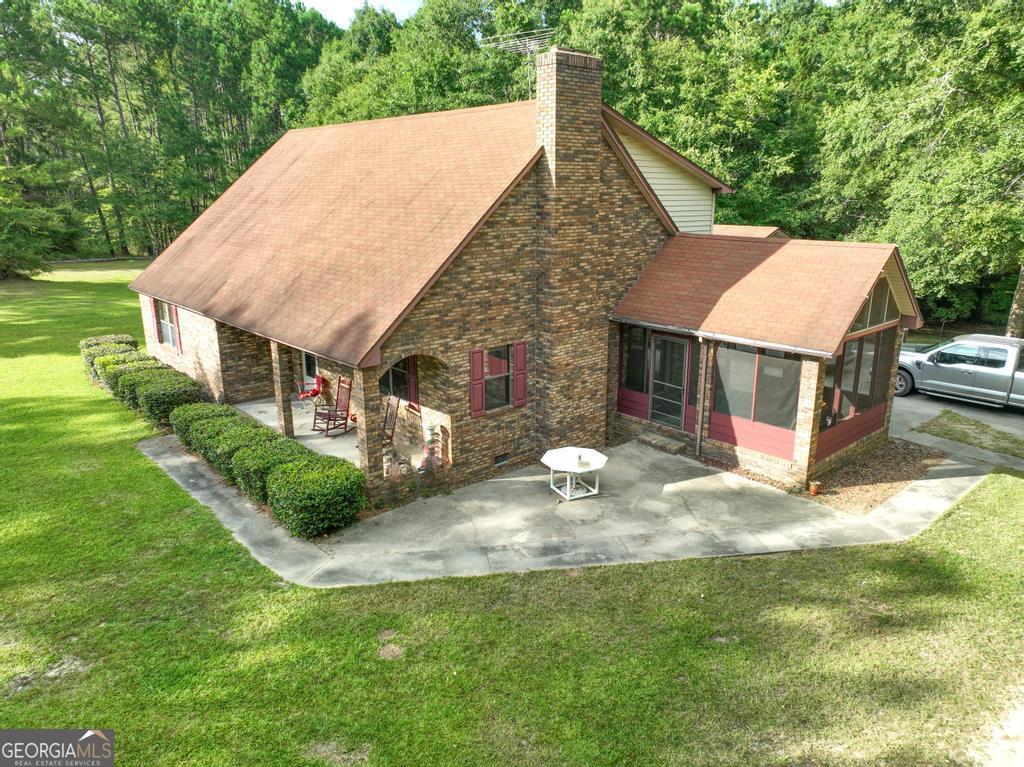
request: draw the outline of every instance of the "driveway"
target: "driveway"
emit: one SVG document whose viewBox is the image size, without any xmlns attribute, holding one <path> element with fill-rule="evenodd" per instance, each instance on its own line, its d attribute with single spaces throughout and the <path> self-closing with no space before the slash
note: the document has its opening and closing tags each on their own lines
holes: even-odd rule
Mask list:
<svg viewBox="0 0 1024 767">
<path fill-rule="evenodd" d="M 1024 439 L 1024 411 L 1016 408 L 999 408 L 927 395 L 916 391 L 906 397 L 894 398 L 894 406 L 890 432 L 893 437 L 903 437 L 911 430 L 940 413 L 943 409 L 949 409 L 967 417 L 975 419 Z"/>
<path fill-rule="evenodd" d="M 387 581 L 703 557 L 746 555 L 902 540 L 924 529 L 989 471 L 973 461 L 947 461 L 867 516 L 849 514 L 636 442 L 607 450 L 610 459 L 601 479 L 601 496 L 562 503 L 548 488 L 548 474 L 539 465 L 413 503 L 359 523 L 335 535 L 313 542 L 296 540 L 217 476 L 199 459 L 185 452 L 172 434 L 141 442 L 139 447 L 200 502 L 206 504 L 259 561 L 289 581 L 317 587 L 360 585 Z"/>
</svg>

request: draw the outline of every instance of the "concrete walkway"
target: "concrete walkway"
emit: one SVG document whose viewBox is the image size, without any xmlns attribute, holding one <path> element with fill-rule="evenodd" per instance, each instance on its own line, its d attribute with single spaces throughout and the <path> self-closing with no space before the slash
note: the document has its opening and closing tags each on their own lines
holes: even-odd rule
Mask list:
<svg viewBox="0 0 1024 767">
<path fill-rule="evenodd" d="M 985 476 L 991 468 L 982 463 L 952 458 L 939 465 L 867 516 L 850 515 L 717 469 L 634 442 L 609 450 L 610 461 L 602 476 L 602 496 L 561 504 L 547 486 L 547 472 L 540 467 L 525 469 L 396 509 L 313 543 L 292 538 L 267 515 L 254 508 L 235 488 L 226 485 L 200 460 L 186 453 L 172 434 L 142 442 L 138 446 L 197 500 L 207 506 L 260 562 L 289 581 L 320 588 L 552 568 L 754 554 L 898 541 L 919 533 Z"/>
</svg>

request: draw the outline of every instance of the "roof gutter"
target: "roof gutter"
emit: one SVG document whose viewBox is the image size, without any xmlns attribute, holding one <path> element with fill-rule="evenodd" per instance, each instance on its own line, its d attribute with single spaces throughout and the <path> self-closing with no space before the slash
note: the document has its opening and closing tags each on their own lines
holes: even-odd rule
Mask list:
<svg viewBox="0 0 1024 767">
<path fill-rule="evenodd" d="M 718 333 L 636 320 L 621 316 L 613 315 L 610 320 L 617 322 L 634 325 L 667 332 L 691 335 L 708 340 L 720 342 L 743 344 L 780 351 L 826 358 L 834 357 L 835 352 L 828 352 L 817 349 L 813 349 Z"/>
<path fill-rule="evenodd" d="M 358 368 L 358 364 L 314 349 L 298 346 L 293 342 L 287 341 L 260 333 L 225 321 L 212 314 L 169 299 L 164 299 L 157 295 L 151 294 L 129 286 L 129 289 L 141 296 L 164 302 L 215 322 L 267 340 L 272 341 L 284 346 L 346 365 L 353 368 Z"/>
</svg>

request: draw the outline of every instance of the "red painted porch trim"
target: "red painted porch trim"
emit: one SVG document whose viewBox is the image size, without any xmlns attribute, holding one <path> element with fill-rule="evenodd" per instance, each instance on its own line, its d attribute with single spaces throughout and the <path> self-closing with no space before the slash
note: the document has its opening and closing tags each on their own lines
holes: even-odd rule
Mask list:
<svg viewBox="0 0 1024 767">
<path fill-rule="evenodd" d="M 819 432 L 815 459 L 820 460 L 852 444 L 884 427 L 887 404 L 884 402 L 874 407 L 856 414 L 830 427 Z"/>
<path fill-rule="evenodd" d="M 713 411 L 710 415 L 708 437 L 717 441 L 771 455 L 792 461 L 795 441 L 795 431 L 738 417 L 724 415 Z"/>
<path fill-rule="evenodd" d="M 617 411 L 626 415 L 646 420 L 649 420 L 649 408 L 650 398 L 648 394 L 637 392 L 619 387 L 617 401 Z"/>
</svg>

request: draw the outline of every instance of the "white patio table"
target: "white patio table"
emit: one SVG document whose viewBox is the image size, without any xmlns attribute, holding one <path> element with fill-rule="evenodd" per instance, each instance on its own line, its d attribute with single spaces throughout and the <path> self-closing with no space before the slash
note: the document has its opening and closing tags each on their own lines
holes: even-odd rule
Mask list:
<svg viewBox="0 0 1024 767">
<path fill-rule="evenodd" d="M 596 450 L 576 447 L 565 447 L 547 451 L 541 458 L 541 462 L 549 468 L 549 487 L 567 501 L 598 495 L 600 474 L 607 461 L 607 457 Z M 582 475 L 592 473 L 594 477 L 593 486 L 584 481 Z M 556 486 L 555 479 L 555 472 L 566 475 L 564 485 L 560 479 Z"/>
</svg>

